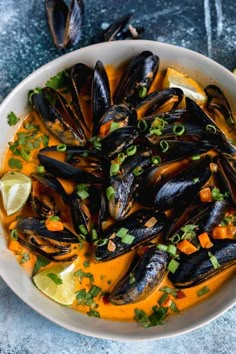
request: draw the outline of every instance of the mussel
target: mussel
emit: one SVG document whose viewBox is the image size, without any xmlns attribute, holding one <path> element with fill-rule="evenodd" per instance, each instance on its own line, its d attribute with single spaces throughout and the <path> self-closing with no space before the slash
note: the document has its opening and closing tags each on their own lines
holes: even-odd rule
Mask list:
<svg viewBox="0 0 236 354">
<path fill-rule="evenodd" d="M 165 273 L 169 257 L 167 253 L 163 251 L 159 250 L 155 247 L 151 247 L 145 252 L 143 256 L 137 256 L 137 260 L 135 257 L 135 262 L 132 262 L 130 269 L 128 271 L 115 287 L 110 294 L 109 298 L 110 302 L 116 305 L 121 305 L 138 302 L 143 300 L 149 296 L 161 281 Z"/>
</svg>

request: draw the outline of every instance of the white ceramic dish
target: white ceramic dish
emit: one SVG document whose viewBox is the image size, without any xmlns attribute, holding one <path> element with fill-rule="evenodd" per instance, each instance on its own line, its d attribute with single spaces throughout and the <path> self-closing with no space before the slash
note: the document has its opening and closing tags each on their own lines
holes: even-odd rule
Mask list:
<svg viewBox="0 0 236 354">
<path fill-rule="evenodd" d="M 83 334 L 103 338 L 121 340 L 148 340 L 174 336 L 197 328 L 214 319 L 236 303 L 235 289 L 236 285 L 236 278 L 231 279 L 217 293 L 207 300 L 178 315 L 169 317 L 165 325 L 144 329 L 136 323 L 115 322 L 88 317 L 70 309 L 57 304 L 50 300 L 39 292 L 32 283 L 30 278 L 17 262 L 13 254 L 7 250 L 6 242 L 0 225 L 0 274 L 11 289 L 27 304 L 42 315 L 54 322 L 68 329 Z M 236 85 L 236 78 L 229 71 L 213 61 L 193 51 L 171 45 L 150 41 L 128 41 L 103 43 L 84 48 L 65 55 L 45 65 L 30 75 L 16 87 L 0 106 L 0 126 L 1 132 L 0 149 L 1 163 L 8 142 L 12 137 L 17 127 L 9 127 L 6 118 L 9 112 L 13 111 L 19 116 L 24 117 L 28 110 L 27 101 L 27 95 L 29 90 L 35 87 L 43 85 L 48 79 L 59 71 L 78 62 L 83 62 L 93 67 L 98 58 L 106 64 L 112 64 L 116 65 L 144 50 L 149 50 L 160 57 L 161 62 L 160 71 L 169 66 L 183 71 L 197 79 L 203 86 L 211 83 L 218 84 L 221 88 L 226 93 L 233 110 L 236 111 L 235 89 Z"/>
</svg>

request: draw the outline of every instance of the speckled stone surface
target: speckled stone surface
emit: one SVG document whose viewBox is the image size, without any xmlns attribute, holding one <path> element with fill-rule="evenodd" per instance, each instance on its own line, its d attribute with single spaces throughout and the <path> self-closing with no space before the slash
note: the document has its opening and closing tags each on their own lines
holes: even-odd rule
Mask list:
<svg viewBox="0 0 236 354">
<path fill-rule="evenodd" d="M 236 306 L 216 320 L 202 328 L 181 336 L 172 339 L 137 343 L 107 341 L 84 336 L 70 332 L 50 322 L 39 315 L 21 301 L 0 278 L 0 354 L 26 354 L 30 353 L 51 354 L 78 354 L 92 353 L 147 354 L 159 353 L 168 354 L 207 353 L 232 354 L 236 352 Z M 195 50 L 212 58 L 231 70 L 236 66 L 236 9 L 234 0 L 168 0 L 128 0 L 124 1 L 106 0 L 85 0 L 86 11 L 81 40 L 77 48 L 85 46 L 98 41 L 101 33 L 101 25 L 129 12 L 135 12 L 132 23 L 146 27 L 143 38 L 175 44 Z M 0 103 L 9 92 L 26 76 L 42 65 L 59 56 L 63 53 L 54 48 L 49 34 L 45 17 L 43 0 L 0 0 Z"/>
</svg>

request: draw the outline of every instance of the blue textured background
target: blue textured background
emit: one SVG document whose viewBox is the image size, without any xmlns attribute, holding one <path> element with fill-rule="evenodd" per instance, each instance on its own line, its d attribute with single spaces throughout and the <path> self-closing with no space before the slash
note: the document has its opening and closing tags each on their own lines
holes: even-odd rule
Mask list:
<svg viewBox="0 0 236 354">
<path fill-rule="evenodd" d="M 92 338 L 70 332 L 48 321 L 32 310 L 19 299 L 14 294 L 0 278 L 0 354 L 26 354 L 30 353 L 51 354 L 78 354 L 92 353 L 115 354 L 151 354 L 155 353 L 166 354 L 186 354 L 190 353 L 229 354 L 236 352 L 236 306 L 213 322 L 191 333 L 171 339 L 158 341 L 134 343 L 122 343 Z M 101 32 L 101 24 L 109 23 L 115 18 L 129 12 L 135 12 L 133 24 L 145 26 L 144 38 L 175 44 L 195 50 L 212 58 L 231 70 L 236 66 L 236 13 L 235 0 L 171 0 L 167 1 L 153 0 L 108 0 L 85 0 L 86 9 L 81 41 L 77 48 L 88 45 L 97 41 Z M 0 0 L 0 102 L 20 81 L 37 68 L 64 53 L 54 48 L 49 34 L 45 17 L 43 0 Z"/>
</svg>

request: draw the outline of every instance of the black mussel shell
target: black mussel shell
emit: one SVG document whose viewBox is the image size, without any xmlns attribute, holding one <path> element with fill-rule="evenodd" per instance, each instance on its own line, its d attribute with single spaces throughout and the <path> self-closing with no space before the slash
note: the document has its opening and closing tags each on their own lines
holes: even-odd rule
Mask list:
<svg viewBox="0 0 236 354">
<path fill-rule="evenodd" d="M 236 170 L 233 165 L 228 161 L 231 161 L 222 155 L 218 157 L 217 158 L 217 164 L 219 167 L 218 173 L 217 175 L 218 179 L 221 189 L 225 192 L 235 205 L 236 205 Z"/>
<path fill-rule="evenodd" d="M 139 257 L 136 262 L 132 262 L 132 266 L 129 270 L 119 282 L 112 291 L 109 297 L 110 303 L 117 305 L 122 305 L 126 304 L 133 303 L 143 300 L 149 296 L 161 281 L 165 273 L 169 257 L 167 253 L 163 251 L 159 250 L 155 247 L 152 247 L 145 252 L 143 256 Z"/>
<path fill-rule="evenodd" d="M 45 6 L 48 23 L 49 27 L 52 37 L 54 43 L 57 48 L 61 49 L 65 48 L 69 46 L 75 46 L 79 42 L 81 35 L 81 28 L 84 10 L 84 4 L 83 0 L 71 0 L 69 8 L 64 0 L 45 0 Z"/>
<path fill-rule="evenodd" d="M 116 223 L 110 227 L 107 231 L 103 233 L 103 245 L 96 247 L 95 254 L 95 259 L 101 261 L 107 261 L 117 257 L 122 254 L 126 253 L 142 244 L 147 242 L 159 235 L 162 231 L 164 227 L 166 222 L 166 218 L 165 214 L 157 212 L 153 210 L 140 210 L 130 215 L 126 219 Z M 122 238 L 115 235 L 122 228 L 128 229 L 126 236 Z M 150 219 L 152 219 L 152 227 L 145 226 Z M 128 241 L 125 240 L 126 237 Z"/>
<path fill-rule="evenodd" d="M 227 268 L 236 264 L 236 240 L 215 240 L 213 247 L 207 250 L 202 248 L 198 251 L 188 256 L 181 254 L 179 262 L 180 264 L 175 273 L 169 273 L 169 278 L 172 282 L 174 286 L 180 288 L 184 288 L 191 287 L 200 283 L 212 277 L 223 270 Z M 220 266 L 215 269 L 210 259 L 211 256 L 215 256 Z"/>
</svg>

